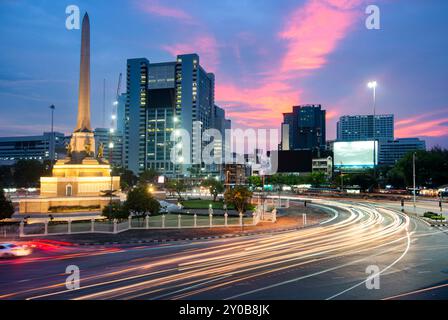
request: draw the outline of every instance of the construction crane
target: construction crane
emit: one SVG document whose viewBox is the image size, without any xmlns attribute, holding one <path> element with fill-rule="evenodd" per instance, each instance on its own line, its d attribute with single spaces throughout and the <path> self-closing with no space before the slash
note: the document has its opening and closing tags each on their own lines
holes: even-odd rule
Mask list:
<svg viewBox="0 0 448 320">
<path fill-rule="evenodd" d="M 111 119 L 111 124 L 109 132 L 109 162 L 112 166 L 113 154 L 114 143 L 113 140 L 113 135 L 116 129 L 117 123 L 117 110 L 119 97 L 120 93 L 122 77 L 122 73 L 120 73 L 119 76 L 117 88 L 115 102 L 114 100 L 113 105 Z"/>
<path fill-rule="evenodd" d="M 119 76 L 117 88 L 115 101 L 113 103 L 111 119 L 111 126 L 109 132 L 109 143 L 108 147 L 109 151 L 109 163 L 111 167 L 110 178 L 111 176 L 110 185 L 110 190 L 108 191 L 110 198 L 109 208 L 109 212 L 111 215 L 113 197 L 116 191 L 113 187 L 113 176 L 112 172 L 113 156 L 113 147 L 114 149 L 113 135 L 116 129 L 117 119 L 117 110 L 119 97 L 120 93 L 122 77 L 122 73 L 120 73 Z"/>
<path fill-rule="evenodd" d="M 115 101 L 113 103 L 112 113 L 111 120 L 111 128 L 114 129 L 116 128 L 117 118 L 117 110 L 119 98 L 120 94 L 122 77 L 122 73 L 120 73 L 119 76 L 117 88 Z"/>
</svg>

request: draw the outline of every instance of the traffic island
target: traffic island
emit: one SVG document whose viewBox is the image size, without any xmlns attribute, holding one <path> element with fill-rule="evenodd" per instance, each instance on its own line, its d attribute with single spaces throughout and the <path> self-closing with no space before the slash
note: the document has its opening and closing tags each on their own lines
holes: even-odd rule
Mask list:
<svg viewBox="0 0 448 320">
<path fill-rule="evenodd" d="M 176 229 L 129 230 L 118 234 L 110 234 L 92 233 L 36 237 L 41 240 L 56 240 L 78 245 L 108 245 L 123 244 L 152 243 L 157 244 L 178 241 L 184 241 L 212 239 L 235 237 L 266 233 L 279 232 L 313 226 L 325 220 L 329 219 L 331 215 L 316 208 L 310 207 L 295 207 L 290 209 L 282 216 L 278 217 L 276 223 L 266 222 L 261 222 L 255 226 L 223 227 L 218 228 Z M 306 225 L 303 224 L 303 214 L 306 214 Z"/>
</svg>

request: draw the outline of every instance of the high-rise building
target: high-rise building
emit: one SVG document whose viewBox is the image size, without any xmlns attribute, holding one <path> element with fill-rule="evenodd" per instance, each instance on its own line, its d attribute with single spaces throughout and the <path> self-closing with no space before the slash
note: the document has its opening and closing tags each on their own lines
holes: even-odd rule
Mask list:
<svg viewBox="0 0 448 320">
<path fill-rule="evenodd" d="M 288 150 L 310 150 L 314 152 L 324 150 L 326 145 L 326 125 L 325 121 L 326 117 L 326 111 L 322 109 L 322 105 L 302 105 L 298 106 L 294 106 L 292 113 L 283 113 L 283 121 L 281 129 L 281 140 L 280 149 L 285 151 Z"/>
<path fill-rule="evenodd" d="M 379 149 L 379 163 L 383 165 L 394 165 L 408 153 L 420 150 L 426 150 L 426 145 L 425 141 L 417 138 L 401 138 L 391 141 L 386 142 L 380 144 Z"/>
<path fill-rule="evenodd" d="M 230 152 L 228 144 L 226 142 L 226 130 L 231 130 L 231 120 L 225 118 L 225 110 L 216 105 L 214 106 L 213 123 L 213 128 L 219 131 L 221 136 L 221 140 L 215 141 L 214 149 L 214 154 L 216 158 L 223 159 L 226 152 Z"/>
<path fill-rule="evenodd" d="M 145 169 L 146 164 L 147 118 L 148 73 L 149 65 L 149 61 L 143 57 L 136 59 L 129 59 L 127 62 L 127 87 L 125 113 L 124 152 L 124 159 L 125 167 L 137 173 Z"/>
<path fill-rule="evenodd" d="M 146 58 L 129 59 L 127 63 L 127 87 L 124 122 L 124 160 L 125 166 L 136 173 L 148 168 L 153 168 L 168 175 L 179 174 L 187 174 L 192 163 L 201 164 L 202 136 L 204 130 L 215 127 L 214 84 L 214 75 L 205 71 L 200 64 L 199 58 L 197 54 L 178 55 L 175 62 L 151 63 Z M 176 150 L 175 156 L 178 159 L 171 159 L 171 151 L 174 143 L 170 141 L 172 132 L 181 128 L 191 136 L 190 146 L 191 154 L 190 159 L 181 159 L 181 150 Z M 176 161 L 180 164 L 175 165 L 172 160 Z"/>
<path fill-rule="evenodd" d="M 381 143 L 381 141 L 385 141 L 394 140 L 394 117 L 391 113 L 384 115 L 364 115 L 342 116 L 337 123 L 337 141 L 364 141 L 376 139 Z"/>
<path fill-rule="evenodd" d="M 36 136 L 0 137 L 0 165 L 11 165 L 20 160 L 39 160 L 37 161 L 51 160 L 51 148 L 52 150 L 51 142 L 52 132 L 46 132 L 42 135 Z M 55 153 L 53 159 L 59 159 L 65 156 L 65 144 L 67 141 L 63 133 L 54 132 L 54 138 L 55 146 L 54 151 Z"/>
<path fill-rule="evenodd" d="M 123 93 L 118 96 L 117 106 L 116 123 L 116 130 L 123 135 L 125 131 L 126 103 L 127 97 L 126 93 Z"/>
</svg>

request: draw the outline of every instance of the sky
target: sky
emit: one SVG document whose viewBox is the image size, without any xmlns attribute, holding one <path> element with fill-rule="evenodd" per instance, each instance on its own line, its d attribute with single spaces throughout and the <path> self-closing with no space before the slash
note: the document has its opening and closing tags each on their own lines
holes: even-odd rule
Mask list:
<svg viewBox="0 0 448 320">
<path fill-rule="evenodd" d="M 0 136 L 33 135 L 50 130 L 50 105 L 55 104 L 55 130 L 70 134 L 76 125 L 80 40 L 80 30 L 67 30 L 65 24 L 67 6 L 74 5 L 89 13 L 91 25 L 91 74 L 92 126 L 97 127 L 108 126 L 120 71 L 125 75 L 127 58 L 147 57 L 151 62 L 173 61 L 176 54 L 199 53 L 201 66 L 216 76 L 216 103 L 224 108 L 234 127 L 279 129 L 283 112 L 289 112 L 295 104 L 322 104 L 327 113 L 327 139 L 335 139 L 337 118 L 343 115 L 372 113 L 372 91 L 365 86 L 369 80 L 377 80 L 377 113 L 393 113 L 395 117 L 395 137 L 419 137 L 426 140 L 429 147 L 437 145 L 448 148 L 448 1 L 444 0 L 238 0 L 127 0 L 64 1 L 60 0 L 0 0 Z M 380 8 L 380 30 L 370 30 L 365 27 L 366 7 L 372 3 Z M 106 116 L 103 111 L 103 82 L 106 78 Z M 122 82 L 122 92 L 127 85 Z"/>
</svg>

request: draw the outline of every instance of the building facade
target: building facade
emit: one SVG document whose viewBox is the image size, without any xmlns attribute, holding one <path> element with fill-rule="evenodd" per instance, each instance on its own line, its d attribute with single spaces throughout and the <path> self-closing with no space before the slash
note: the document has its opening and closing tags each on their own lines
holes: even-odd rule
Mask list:
<svg viewBox="0 0 448 320">
<path fill-rule="evenodd" d="M 324 173 L 327 178 L 331 178 L 333 174 L 333 161 L 332 157 L 328 157 L 326 158 L 313 159 L 312 162 L 312 172 L 315 173 Z"/>
<path fill-rule="evenodd" d="M 386 115 L 364 115 L 342 116 L 337 123 L 337 141 L 366 141 L 375 139 L 379 141 L 389 141 L 394 140 L 394 117 L 391 113 Z"/>
<path fill-rule="evenodd" d="M 203 134 L 204 130 L 216 127 L 226 127 L 224 110 L 214 105 L 214 91 L 215 81 L 213 73 L 207 73 L 200 64 L 199 56 L 195 54 L 178 55 L 175 62 L 151 63 L 146 58 L 129 59 L 127 63 L 127 88 L 124 120 L 124 166 L 137 173 L 149 168 L 153 168 L 167 175 L 187 174 L 192 163 L 201 165 L 202 161 Z M 174 144 L 171 140 L 172 133 L 177 134 L 180 128 L 191 137 L 189 146 L 190 152 L 190 159 L 184 159 L 182 150 L 177 148 L 174 153 L 175 159 L 171 159 L 171 152 Z"/>
<path fill-rule="evenodd" d="M 417 138 L 401 138 L 393 141 L 390 141 L 380 144 L 379 149 L 379 164 L 386 165 L 394 165 L 408 153 L 420 150 L 426 150 L 426 142 Z"/>
<path fill-rule="evenodd" d="M 283 113 L 283 122 L 281 126 L 281 142 L 279 149 L 286 151 L 289 150 L 310 150 L 318 153 L 326 148 L 326 111 L 322 109 L 322 105 L 302 105 L 298 106 L 294 106 L 292 113 Z"/>
<path fill-rule="evenodd" d="M 50 132 L 46 132 L 42 135 L 36 136 L 0 137 L 0 165 L 11 165 L 20 160 L 39 160 L 37 161 L 51 160 L 51 153 L 55 154 L 53 158 L 55 160 L 65 156 L 65 142 L 67 141 L 63 133 L 55 132 L 53 134 Z"/>
</svg>

